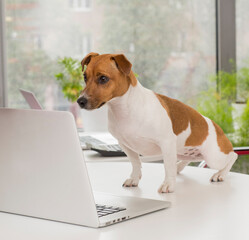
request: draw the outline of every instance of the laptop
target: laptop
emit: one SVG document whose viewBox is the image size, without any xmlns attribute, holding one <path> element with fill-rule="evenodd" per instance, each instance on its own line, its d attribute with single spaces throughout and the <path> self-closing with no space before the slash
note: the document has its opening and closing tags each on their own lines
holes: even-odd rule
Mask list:
<svg viewBox="0 0 249 240">
<path fill-rule="evenodd" d="M 102 227 L 142 215 L 170 207 L 170 202 L 164 201 L 131 197 L 124 197 L 116 196 L 106 193 L 93 192 L 89 179 L 87 169 L 82 152 L 74 119 L 72 114 L 68 112 L 12 109 L 0 108 L 0 207 L 0 211 L 8 213 L 18 214 L 33 217 L 97 228 Z"/>
</svg>

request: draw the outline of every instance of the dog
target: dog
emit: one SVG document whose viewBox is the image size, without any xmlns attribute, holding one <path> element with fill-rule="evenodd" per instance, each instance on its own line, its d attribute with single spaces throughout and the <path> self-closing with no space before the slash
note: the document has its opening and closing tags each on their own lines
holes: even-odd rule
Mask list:
<svg viewBox="0 0 249 240">
<path fill-rule="evenodd" d="M 176 183 L 176 174 L 181 172 L 190 162 L 204 160 L 209 167 L 219 171 L 213 175 L 210 180 L 214 182 L 223 181 L 237 158 L 237 154 L 233 151 L 233 147 L 221 128 L 214 122 L 208 118 L 202 115 L 192 108 L 177 100 L 156 93 L 142 86 L 136 78 L 132 70 L 132 65 L 126 57 L 122 54 L 106 54 L 90 53 L 80 62 L 84 71 L 84 79 L 86 84 L 77 101 L 80 107 L 84 109 L 90 110 L 99 108 L 105 104 L 108 106 L 108 128 L 110 132 L 118 141 L 121 147 L 131 161 L 132 167 L 132 171 L 129 178 L 123 184 L 124 187 L 136 187 L 142 177 L 140 155 L 148 156 L 162 154 L 164 163 L 165 175 L 164 181 L 157 191 L 160 193 L 167 193 L 174 192 Z"/>
</svg>

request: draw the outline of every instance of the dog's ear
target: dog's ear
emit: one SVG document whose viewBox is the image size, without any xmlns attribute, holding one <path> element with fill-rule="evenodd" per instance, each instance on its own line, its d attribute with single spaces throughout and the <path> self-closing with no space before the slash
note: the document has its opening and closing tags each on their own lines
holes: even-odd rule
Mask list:
<svg viewBox="0 0 249 240">
<path fill-rule="evenodd" d="M 82 68 L 83 71 L 84 69 L 84 65 L 88 65 L 90 62 L 92 57 L 95 57 L 99 55 L 100 54 L 92 52 L 90 53 L 86 56 L 84 58 L 81 62 Z"/>
<path fill-rule="evenodd" d="M 128 60 L 123 54 L 115 54 L 117 55 L 113 55 L 111 59 L 115 61 L 117 68 L 126 75 L 129 75 L 132 67 L 132 65 Z"/>
</svg>

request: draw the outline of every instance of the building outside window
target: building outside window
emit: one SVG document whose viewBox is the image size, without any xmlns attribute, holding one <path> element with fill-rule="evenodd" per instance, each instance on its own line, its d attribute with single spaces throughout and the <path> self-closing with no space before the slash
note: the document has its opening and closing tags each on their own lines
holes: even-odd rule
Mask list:
<svg viewBox="0 0 249 240">
<path fill-rule="evenodd" d="M 69 4 L 70 8 L 76 11 L 87 11 L 91 10 L 91 0 L 69 0 Z"/>
</svg>

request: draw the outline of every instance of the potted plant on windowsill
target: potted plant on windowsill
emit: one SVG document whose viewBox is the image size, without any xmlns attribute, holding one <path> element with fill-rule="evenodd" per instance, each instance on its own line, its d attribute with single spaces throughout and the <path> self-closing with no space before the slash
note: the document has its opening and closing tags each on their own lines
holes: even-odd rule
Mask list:
<svg viewBox="0 0 249 240">
<path fill-rule="evenodd" d="M 65 58 L 60 58 L 58 59 L 58 63 L 61 67 L 62 71 L 54 75 L 59 85 L 60 86 L 65 98 L 71 103 L 70 107 L 70 111 L 74 116 L 77 126 L 78 127 L 82 127 L 82 122 L 80 117 L 79 116 L 79 109 L 76 102 L 77 98 L 80 94 L 80 93 L 83 89 L 83 84 L 82 86 L 83 80 L 82 71 L 80 62 L 76 60 L 69 57 L 63 57 Z"/>
<path fill-rule="evenodd" d="M 81 92 L 84 88 L 84 83 L 81 63 L 77 60 L 70 57 L 65 57 L 58 59 L 58 63 L 62 68 L 61 72 L 55 74 L 56 79 L 65 97 L 71 104 L 70 110 L 73 114 L 75 118 L 77 126 L 84 129 L 86 131 L 107 131 L 107 109 L 104 105 L 102 108 L 92 111 L 83 110 L 81 112 L 78 105 L 76 102 Z M 83 121 L 83 126 L 82 124 Z"/>
</svg>

